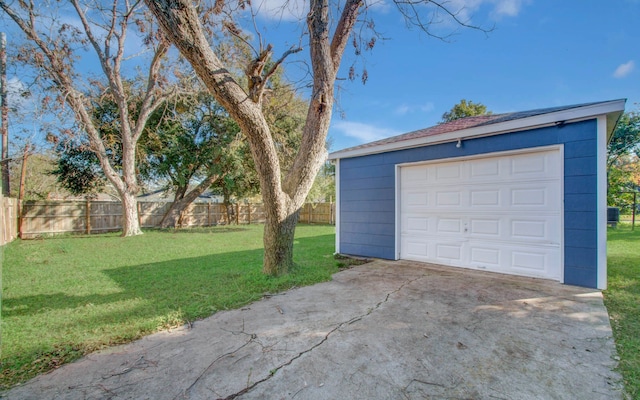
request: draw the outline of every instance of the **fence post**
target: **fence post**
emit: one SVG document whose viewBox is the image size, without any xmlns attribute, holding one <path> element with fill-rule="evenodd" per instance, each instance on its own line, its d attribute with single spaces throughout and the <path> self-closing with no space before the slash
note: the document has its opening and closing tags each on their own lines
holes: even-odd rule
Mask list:
<svg viewBox="0 0 640 400">
<path fill-rule="evenodd" d="M 17 224 L 18 222 L 17 231 L 17 235 L 21 240 L 23 236 L 23 203 L 21 199 L 18 199 L 16 204 L 17 208 Z M 8 204 L 10 204 L 5 201 L 1 205 L 4 209 L 5 205 L 8 209 Z M 0 245 L 5 244 L 4 241 L 0 240 Z"/>
<path fill-rule="evenodd" d="M 86 224 L 86 233 L 87 235 L 91 234 L 91 224 L 90 219 L 91 221 L 91 215 L 90 200 L 87 199 L 86 202 L 85 213 L 86 221 L 85 226 Z"/>
<path fill-rule="evenodd" d="M 309 213 L 308 222 L 309 224 L 313 223 L 313 215 L 312 208 L 313 210 L 312 203 L 306 203 L 307 208 L 308 206 Z"/>
<path fill-rule="evenodd" d="M 632 231 L 634 230 L 635 226 L 636 209 L 637 205 L 637 192 L 634 192 L 633 195 L 634 200 L 633 201 L 632 219 Z"/>
<path fill-rule="evenodd" d="M 248 211 L 248 223 L 250 226 L 251 222 L 251 203 L 247 203 Z"/>
<path fill-rule="evenodd" d="M 211 225 L 211 202 L 207 203 L 207 223 L 210 228 Z"/>
<path fill-rule="evenodd" d="M 239 203 L 236 203 L 236 225 L 239 225 L 239 214 L 240 210 Z"/>
<path fill-rule="evenodd" d="M 331 201 L 329 204 L 330 213 L 329 224 L 331 225 L 335 224 L 333 222 L 334 215 L 333 217 L 333 204 Z"/>
</svg>

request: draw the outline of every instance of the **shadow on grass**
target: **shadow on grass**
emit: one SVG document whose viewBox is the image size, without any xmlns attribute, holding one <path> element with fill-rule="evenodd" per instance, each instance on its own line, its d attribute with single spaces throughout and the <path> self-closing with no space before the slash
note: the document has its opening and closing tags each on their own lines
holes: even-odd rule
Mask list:
<svg viewBox="0 0 640 400">
<path fill-rule="evenodd" d="M 297 265 L 289 274 L 278 277 L 267 276 L 262 273 L 263 249 L 232 252 L 110 269 L 101 271 L 117 284 L 121 291 L 109 294 L 71 295 L 66 293 L 46 294 L 3 299 L 2 312 L 3 317 L 11 317 L 44 313 L 51 310 L 72 309 L 88 305 L 95 306 L 135 299 L 145 300 L 150 306 L 144 310 L 138 309 L 130 313 L 140 318 L 153 317 L 164 314 L 168 311 L 182 309 L 188 318 L 198 318 L 217 310 L 231 308 L 261 297 L 264 293 L 286 288 L 288 284 L 295 285 L 297 281 L 306 279 L 305 273 L 314 272 Z M 332 240 L 332 235 L 296 239 L 296 249 L 312 248 L 317 241 Z M 336 266 L 335 261 L 328 266 Z"/>
<path fill-rule="evenodd" d="M 180 228 L 176 229 L 170 228 L 148 228 L 144 231 L 154 231 L 171 233 L 178 234 L 202 234 L 219 233 L 240 232 L 247 231 L 248 228 L 236 225 L 234 226 L 219 226 L 204 227 L 200 227 Z"/>
</svg>

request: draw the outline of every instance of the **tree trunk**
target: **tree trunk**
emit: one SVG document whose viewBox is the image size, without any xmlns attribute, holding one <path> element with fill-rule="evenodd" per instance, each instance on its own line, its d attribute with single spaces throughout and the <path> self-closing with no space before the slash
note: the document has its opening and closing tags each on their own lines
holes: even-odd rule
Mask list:
<svg viewBox="0 0 640 400">
<path fill-rule="evenodd" d="M 142 234 L 138 217 L 137 200 L 136 196 L 132 194 L 124 192 L 125 193 L 120 193 L 123 209 L 123 223 L 122 230 L 123 228 L 122 237 L 140 235 Z"/>
<path fill-rule="evenodd" d="M 298 212 L 323 162 L 326 152 L 325 143 L 332 112 L 335 79 L 345 49 L 364 0 L 347 0 L 335 27 L 333 38 L 330 31 L 329 0 L 313 0 L 309 2 L 310 11 L 307 17 L 310 52 L 314 84 L 300 148 L 292 167 L 283 179 L 275 144 L 268 124 L 262 110 L 261 93 L 246 93 L 210 47 L 205 31 L 199 21 L 197 10 L 189 0 L 144 0 L 157 19 L 163 31 L 189 62 L 218 102 L 224 107 L 238 124 L 248 139 L 258 175 L 266 214 L 264 241 L 265 250 L 263 271 L 268 274 L 285 274 L 293 263 L 293 241 Z M 248 78 L 268 78 L 268 76 L 255 76 L 248 73 Z M 261 54 L 254 62 L 265 62 Z"/>
<path fill-rule="evenodd" d="M 185 195 L 183 191 L 181 196 L 173 202 L 161 221 L 161 228 L 178 228 L 181 223 L 182 215 L 188 206 L 211 186 L 219 178 L 219 174 L 209 176 L 190 192 Z"/>
<path fill-rule="evenodd" d="M 293 246 L 295 230 L 299 215 L 299 210 L 293 213 L 288 215 L 283 219 L 271 218 L 267 216 L 265 224 L 263 241 L 264 248 L 263 273 L 276 276 L 287 273 L 293 265 Z"/>
<path fill-rule="evenodd" d="M 160 224 L 160 228 L 180 228 L 181 217 L 186 208 L 191 204 L 191 201 L 187 201 L 186 198 L 182 198 L 182 199 L 174 201 L 170 206 L 168 210 L 165 214 Z"/>
<path fill-rule="evenodd" d="M 225 201 L 224 205 L 227 218 L 227 225 L 231 225 L 234 220 L 235 222 L 235 213 L 234 209 L 233 204 L 228 201 Z"/>
<path fill-rule="evenodd" d="M 6 197 L 10 197 L 10 178 L 8 150 L 8 139 L 9 135 L 8 126 L 8 112 L 9 108 L 7 102 L 8 93 L 7 86 L 7 67 L 6 35 L 3 31 L 0 35 L 0 101 L 1 105 L 0 130 L 2 140 L 0 156 L 0 165 L 2 185 L 2 194 Z"/>
</svg>

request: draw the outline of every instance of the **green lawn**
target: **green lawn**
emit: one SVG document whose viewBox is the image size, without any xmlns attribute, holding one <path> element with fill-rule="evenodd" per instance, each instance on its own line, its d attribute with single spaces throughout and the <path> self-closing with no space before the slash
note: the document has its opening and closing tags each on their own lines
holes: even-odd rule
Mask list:
<svg viewBox="0 0 640 400">
<path fill-rule="evenodd" d="M 620 356 L 619 369 L 623 376 L 626 390 L 632 399 L 640 399 L 640 227 L 636 226 L 635 232 L 631 230 L 629 225 L 619 224 L 618 228 L 609 230 L 608 239 L 608 288 L 604 293 L 605 304 L 609 312 L 618 354 Z"/>
<path fill-rule="evenodd" d="M 6 388 L 100 348 L 129 341 L 159 330 L 181 325 L 185 322 L 208 316 L 217 311 L 234 308 L 261 298 L 265 294 L 328 280 L 340 267 L 332 255 L 334 248 L 334 226 L 301 225 L 297 228 L 294 250 L 295 268 L 290 274 L 276 278 L 262 275 L 262 225 L 251 225 L 180 231 L 150 231 L 139 237 L 121 238 L 116 234 L 93 236 L 72 236 L 29 241 L 16 241 L 4 247 L 2 310 L 2 344 L 0 388 Z"/>
</svg>

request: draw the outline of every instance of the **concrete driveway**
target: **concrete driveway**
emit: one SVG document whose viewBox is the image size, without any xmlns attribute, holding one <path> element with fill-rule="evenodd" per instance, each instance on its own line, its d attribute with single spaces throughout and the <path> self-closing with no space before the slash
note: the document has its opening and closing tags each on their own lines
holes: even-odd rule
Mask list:
<svg viewBox="0 0 640 400">
<path fill-rule="evenodd" d="M 376 261 L 335 274 L 333 281 L 293 290 L 261 300 L 240 310 L 223 312 L 185 328 L 153 335 L 139 341 L 88 356 L 4 394 L 9 399 L 439 399 L 622 399 L 620 376 L 614 372 L 615 352 L 608 317 L 599 292 L 546 281 L 407 262 Z"/>
</svg>

